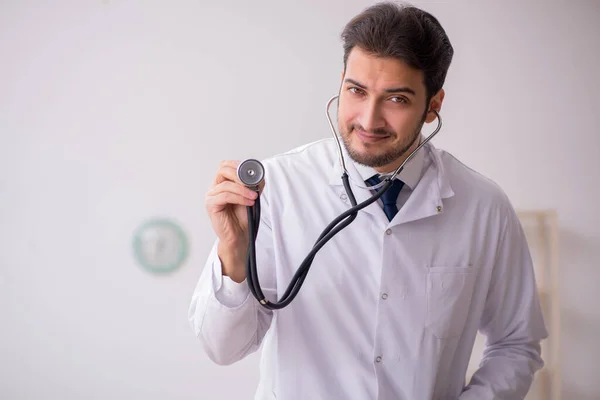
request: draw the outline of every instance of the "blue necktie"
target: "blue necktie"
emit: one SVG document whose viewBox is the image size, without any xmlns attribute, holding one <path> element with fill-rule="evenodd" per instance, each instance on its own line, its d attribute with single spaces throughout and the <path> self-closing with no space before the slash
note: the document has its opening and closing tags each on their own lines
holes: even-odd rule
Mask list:
<svg viewBox="0 0 600 400">
<path fill-rule="evenodd" d="M 391 221 L 398 211 L 397 205 L 396 204 L 398 196 L 404 184 L 401 180 L 394 179 L 392 185 L 381 197 L 383 204 L 383 209 L 389 221 Z M 365 181 L 372 186 L 379 184 L 381 181 L 378 176 L 379 175 L 375 175 Z M 381 190 L 381 188 L 378 188 L 377 191 Z"/>
</svg>

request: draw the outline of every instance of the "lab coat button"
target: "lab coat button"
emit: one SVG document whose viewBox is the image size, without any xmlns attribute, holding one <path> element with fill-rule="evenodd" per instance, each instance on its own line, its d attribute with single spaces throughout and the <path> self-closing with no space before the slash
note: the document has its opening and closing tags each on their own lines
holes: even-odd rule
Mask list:
<svg viewBox="0 0 600 400">
<path fill-rule="evenodd" d="M 346 201 L 347 199 L 347 195 L 344 193 L 343 192 L 340 196 L 340 198 L 342 201 Z"/>
<path fill-rule="evenodd" d="M 388 235 L 391 235 L 392 232 L 391 229 L 388 229 L 384 232 Z"/>
<path fill-rule="evenodd" d="M 382 357 L 381 356 L 377 356 L 375 360 L 378 364 L 379 363 L 382 361 Z"/>
<path fill-rule="evenodd" d="M 387 293 L 383 293 L 381 296 L 381 298 L 385 300 L 386 298 L 387 300 L 388 295 Z"/>
</svg>

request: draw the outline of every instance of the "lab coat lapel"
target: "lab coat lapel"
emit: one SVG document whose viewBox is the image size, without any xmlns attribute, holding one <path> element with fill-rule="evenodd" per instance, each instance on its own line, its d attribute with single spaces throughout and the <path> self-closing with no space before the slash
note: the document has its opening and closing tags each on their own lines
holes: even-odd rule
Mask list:
<svg viewBox="0 0 600 400">
<path fill-rule="evenodd" d="M 393 226 L 433 216 L 442 212 L 443 208 L 442 199 L 440 195 L 436 180 L 431 178 L 438 178 L 430 167 L 425 173 L 403 206 L 392 220 L 389 226 Z"/>
<path fill-rule="evenodd" d="M 391 221 L 388 221 L 382 208 L 378 202 L 374 202 L 361 210 L 373 216 L 389 227 L 433 216 L 443 212 L 443 199 L 448 198 L 454 195 L 443 166 L 443 162 L 435 148 L 431 142 L 425 145 L 423 150 L 427 151 L 431 161 L 419 182 L 405 204 Z M 346 160 L 346 168 L 351 178 L 350 184 L 358 205 L 372 196 L 371 190 L 359 188 L 353 181 L 362 182 L 362 178 L 344 149 L 344 156 Z M 339 197 L 345 198 L 346 192 L 342 180 L 343 168 L 342 170 L 337 153 L 329 175 L 329 184 L 335 188 Z M 345 203 L 351 206 L 350 200 L 346 198 Z"/>
<path fill-rule="evenodd" d="M 405 204 L 391 221 L 390 226 L 397 225 L 429 217 L 443 213 L 444 209 L 443 199 L 452 197 L 454 194 L 447 177 L 441 158 L 435 149 L 432 144 L 428 143 L 424 149 L 428 152 L 431 162 Z"/>
</svg>

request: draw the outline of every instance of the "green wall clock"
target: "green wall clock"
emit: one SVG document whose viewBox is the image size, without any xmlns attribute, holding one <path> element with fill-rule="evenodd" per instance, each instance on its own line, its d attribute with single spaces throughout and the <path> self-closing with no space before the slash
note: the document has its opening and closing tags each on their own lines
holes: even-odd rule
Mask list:
<svg viewBox="0 0 600 400">
<path fill-rule="evenodd" d="M 180 267 L 186 260 L 188 253 L 188 243 L 186 235 L 182 228 L 173 220 L 166 218 L 153 218 L 141 224 L 134 234 L 133 241 L 133 248 L 135 257 L 138 263 L 145 269 L 154 273 L 166 273 L 174 271 Z"/>
</svg>

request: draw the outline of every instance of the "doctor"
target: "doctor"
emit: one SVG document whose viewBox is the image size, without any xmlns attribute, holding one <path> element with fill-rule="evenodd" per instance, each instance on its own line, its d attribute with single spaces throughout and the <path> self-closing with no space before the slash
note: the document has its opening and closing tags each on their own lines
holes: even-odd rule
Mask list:
<svg viewBox="0 0 600 400">
<path fill-rule="evenodd" d="M 274 311 L 263 308 L 250 293 L 244 273 L 248 242 L 246 206 L 254 204 L 255 194 L 243 186 L 235 174 L 239 161 L 222 161 L 205 201 L 217 239 L 194 291 L 188 319 L 209 358 L 219 365 L 231 365 L 261 348 L 261 375 L 255 399 L 312 400 L 524 399 L 536 371 L 543 366 L 539 341 L 548 337 L 541 311 L 530 254 L 517 216 L 501 187 L 428 142 L 410 161 L 383 198 L 361 210 L 354 222 L 329 241 L 316 256 L 299 294 L 288 307 Z M 383 3 L 370 7 L 350 21 L 343 31 L 344 67 L 339 95 L 338 122 L 352 187 L 359 203 L 373 195 L 367 186 L 376 183 L 378 174 L 394 171 L 422 139 L 422 124 L 436 122 L 434 110 L 440 112 L 444 96 L 443 85 L 454 51 L 444 30 L 433 16 L 417 8 Z M 325 139 L 264 160 L 265 180 L 261 194 L 262 217 L 256 244 L 258 272 L 262 289 L 269 301 L 277 301 L 324 227 L 351 206 L 342 184 L 335 140 Z M 470 381 L 464 380 L 477 331 L 488 337 L 483 361 Z"/>
</svg>

